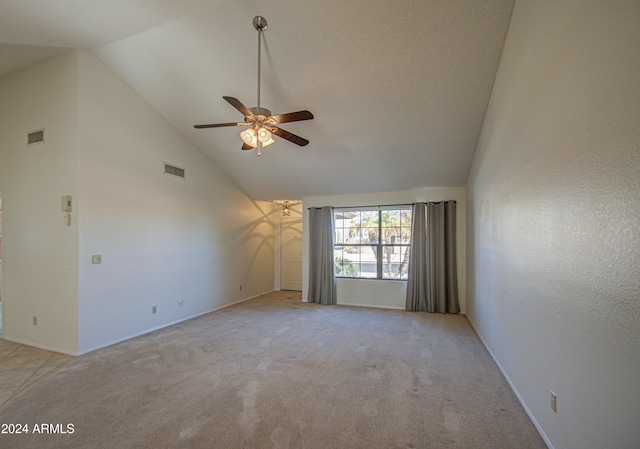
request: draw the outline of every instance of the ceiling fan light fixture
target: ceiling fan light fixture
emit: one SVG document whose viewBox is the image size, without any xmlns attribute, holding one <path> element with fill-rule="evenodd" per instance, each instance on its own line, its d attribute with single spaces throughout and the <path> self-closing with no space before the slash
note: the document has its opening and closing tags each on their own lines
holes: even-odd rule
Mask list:
<svg viewBox="0 0 640 449">
<path fill-rule="evenodd" d="M 271 140 L 272 135 L 270 131 L 266 128 L 264 127 L 260 127 L 257 132 L 257 134 L 258 140 L 264 144 L 268 141 Z"/>
<path fill-rule="evenodd" d="M 258 141 L 257 138 L 255 130 L 253 128 L 249 128 L 244 130 L 240 133 L 240 136 L 244 143 L 252 147 L 256 147 Z"/>
</svg>

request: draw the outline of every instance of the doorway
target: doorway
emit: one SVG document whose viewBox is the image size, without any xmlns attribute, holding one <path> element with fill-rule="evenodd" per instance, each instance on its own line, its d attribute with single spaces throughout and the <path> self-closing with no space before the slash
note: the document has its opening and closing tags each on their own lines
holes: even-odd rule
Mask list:
<svg viewBox="0 0 640 449">
<path fill-rule="evenodd" d="M 281 217 L 280 223 L 281 247 L 281 290 L 285 290 L 302 291 L 302 216 L 298 217 Z"/>
</svg>

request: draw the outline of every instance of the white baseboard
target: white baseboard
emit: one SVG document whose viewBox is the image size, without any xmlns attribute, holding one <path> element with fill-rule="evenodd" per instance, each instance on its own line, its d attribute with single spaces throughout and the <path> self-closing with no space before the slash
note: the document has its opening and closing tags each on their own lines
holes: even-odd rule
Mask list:
<svg viewBox="0 0 640 449">
<path fill-rule="evenodd" d="M 180 323 L 235 305 L 258 297 L 267 293 L 269 293 L 274 290 L 270 290 L 262 293 L 245 298 L 240 299 L 230 303 L 201 312 L 169 322 L 147 329 L 141 331 L 109 342 L 91 347 L 75 354 L 69 354 L 72 355 L 83 355 L 94 351 L 100 349 L 143 335 Z M 57 352 L 62 352 L 57 350 L 51 349 Z"/>
<path fill-rule="evenodd" d="M 26 340 L 18 338 L 14 338 L 5 336 L 2 336 L 2 339 L 16 343 L 17 343 L 46 350 L 55 352 L 72 356 L 76 356 L 79 355 L 75 352 L 70 350 L 48 345 L 44 345 Z"/>
<path fill-rule="evenodd" d="M 489 353 L 503 375 L 522 406 L 534 425 L 548 447 L 550 449 L 555 449 L 553 445 L 538 422 L 514 384 L 507 373 L 498 360 L 477 331 L 469 319 L 469 322 L 485 348 Z"/>
<path fill-rule="evenodd" d="M 406 310 L 402 307 L 400 307 L 381 305 L 376 305 L 360 303 L 359 303 L 338 302 L 336 305 L 352 306 L 357 307 L 379 308 L 383 309 L 400 310 Z"/>
</svg>

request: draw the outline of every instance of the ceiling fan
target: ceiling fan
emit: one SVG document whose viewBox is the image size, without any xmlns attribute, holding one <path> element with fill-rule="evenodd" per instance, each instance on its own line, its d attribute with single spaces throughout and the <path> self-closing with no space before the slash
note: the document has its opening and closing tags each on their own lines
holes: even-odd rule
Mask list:
<svg viewBox="0 0 640 449">
<path fill-rule="evenodd" d="M 291 122 L 309 120 L 314 118 L 313 114 L 306 110 L 276 115 L 272 115 L 271 110 L 260 107 L 260 77 L 261 55 L 261 33 L 267 29 L 267 20 L 261 16 L 256 16 L 253 20 L 253 26 L 258 32 L 258 72 L 257 107 L 248 108 L 238 99 L 228 96 L 222 96 L 226 101 L 244 115 L 244 121 L 212 124 L 194 125 L 197 129 L 237 126 L 248 126 L 239 134 L 243 141 L 242 150 L 258 149 L 256 154 L 260 157 L 262 148 L 274 143 L 272 135 L 280 137 L 300 146 L 308 145 L 308 140 L 282 129 L 278 125 Z"/>
</svg>

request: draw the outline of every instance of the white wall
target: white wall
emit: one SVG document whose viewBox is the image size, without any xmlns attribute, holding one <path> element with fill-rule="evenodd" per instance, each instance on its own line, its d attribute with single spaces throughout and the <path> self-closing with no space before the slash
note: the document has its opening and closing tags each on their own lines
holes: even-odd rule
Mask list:
<svg viewBox="0 0 640 449">
<path fill-rule="evenodd" d="M 79 152 L 79 173 L 80 241 L 79 251 L 80 295 L 79 327 L 80 353 L 253 296 L 273 290 L 274 251 L 273 246 L 273 204 L 253 202 L 203 154 L 192 145 L 93 54 L 80 51 Z M 163 174 L 164 161 L 186 169 L 186 180 Z M 92 254 L 102 254 L 102 265 L 91 265 Z M 157 314 L 152 314 L 152 306 L 157 307 Z"/>
<path fill-rule="evenodd" d="M 384 205 L 434 201 L 453 200 L 457 202 L 457 237 L 458 283 L 461 312 L 465 314 L 466 294 L 466 246 L 465 242 L 466 234 L 466 191 L 464 187 L 444 187 L 440 188 L 430 188 L 402 191 L 361 194 L 307 197 L 303 198 L 303 300 L 307 300 L 309 260 L 308 208 L 328 206 L 339 207 Z M 337 279 L 337 300 L 338 304 L 404 309 L 406 301 L 406 281 L 394 281 L 365 279 Z"/>
<path fill-rule="evenodd" d="M 77 194 L 76 142 L 77 60 L 75 53 L 66 53 L 19 72 L 0 78 L 0 189 L 3 199 L 3 338 L 72 354 L 77 352 L 77 220 L 72 220 L 71 226 L 65 226 L 61 209 L 61 196 Z M 27 132 L 45 128 L 45 142 L 27 147 Z M 37 325 L 33 324 L 33 316 L 37 317 Z"/>
<path fill-rule="evenodd" d="M 472 324 L 505 373 L 551 447 L 566 449 L 639 448 L 640 428 L 640 204 L 640 1 L 518 1 L 516 5 L 488 112 L 468 182 L 468 255 L 469 290 L 467 312 Z M 558 394 L 557 414 L 550 410 L 550 390 Z"/>
<path fill-rule="evenodd" d="M 274 204 L 253 201 L 92 53 L 76 49 L 0 80 L 0 190 L 3 196 L 4 234 L 4 338 L 72 354 L 82 353 L 273 290 L 274 266 Z M 25 148 L 26 131 L 46 127 L 46 144 Z M 72 226 L 64 226 L 59 197 L 68 194 L 73 196 Z M 186 169 L 186 181 L 162 174 L 164 161 Z M 91 264 L 91 255 L 102 255 L 102 264 Z M 32 326 L 32 316 L 38 316 L 38 326 Z"/>
</svg>

